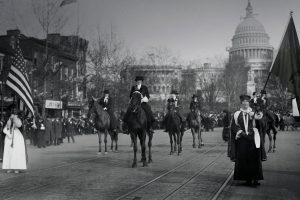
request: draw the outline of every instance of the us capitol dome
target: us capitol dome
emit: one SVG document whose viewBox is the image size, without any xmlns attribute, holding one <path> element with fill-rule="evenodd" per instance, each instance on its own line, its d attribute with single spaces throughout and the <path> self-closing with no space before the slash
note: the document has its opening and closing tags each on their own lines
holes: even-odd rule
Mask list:
<svg viewBox="0 0 300 200">
<path fill-rule="evenodd" d="M 228 49 L 229 51 L 229 60 L 232 62 L 243 60 L 245 61 L 247 67 L 249 67 L 247 85 L 247 93 L 250 94 L 255 91 L 259 91 L 263 86 L 265 79 L 264 77 L 267 73 L 273 58 L 273 47 L 269 43 L 270 36 L 266 32 L 263 24 L 256 19 L 253 10 L 250 0 L 248 0 L 248 4 L 246 10 L 246 15 L 237 27 L 234 35 L 232 39 L 232 47 Z"/>
</svg>

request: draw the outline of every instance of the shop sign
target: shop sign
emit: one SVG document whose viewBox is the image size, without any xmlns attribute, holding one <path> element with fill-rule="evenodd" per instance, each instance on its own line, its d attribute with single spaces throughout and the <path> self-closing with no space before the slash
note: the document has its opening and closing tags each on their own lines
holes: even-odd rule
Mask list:
<svg viewBox="0 0 300 200">
<path fill-rule="evenodd" d="M 52 109 L 62 109 L 62 101 L 47 100 L 46 100 L 45 104 L 45 108 Z"/>
</svg>

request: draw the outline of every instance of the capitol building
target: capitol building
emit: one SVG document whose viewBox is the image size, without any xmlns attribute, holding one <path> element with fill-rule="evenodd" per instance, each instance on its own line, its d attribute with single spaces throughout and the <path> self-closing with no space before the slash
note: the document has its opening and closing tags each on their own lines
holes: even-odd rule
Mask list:
<svg viewBox="0 0 300 200">
<path fill-rule="evenodd" d="M 250 96 L 254 91 L 260 91 L 263 87 L 264 82 L 266 81 L 266 77 L 273 58 L 273 47 L 269 43 L 269 36 L 266 32 L 264 27 L 261 22 L 256 19 L 253 10 L 250 0 L 248 0 L 248 4 L 246 8 L 246 15 L 237 27 L 234 35 L 232 39 L 232 47 L 228 48 L 229 54 L 229 62 L 239 62 L 242 60 L 246 63 L 245 67 L 249 67 L 247 85 L 247 92 Z"/>
<path fill-rule="evenodd" d="M 256 19 L 250 0 L 248 0 L 248 4 L 246 7 L 246 15 L 238 25 L 232 38 L 232 46 L 226 49 L 229 53 L 228 61 L 232 63 L 240 63 L 249 69 L 246 82 L 247 92 L 250 96 L 254 91 L 258 92 L 263 88 L 273 57 L 273 48 L 269 43 L 269 36 L 266 32 L 263 24 Z M 204 63 L 200 65 L 184 66 L 175 66 L 170 65 L 166 66 L 152 65 L 138 65 L 130 66 L 123 71 L 122 74 L 123 80 L 129 81 L 130 88 L 134 81 L 134 76 L 139 75 L 145 76 L 145 85 L 148 86 L 151 97 L 151 99 L 158 102 L 157 109 L 162 109 L 172 89 L 179 90 L 181 82 L 188 79 L 193 80 L 194 84 L 189 87 L 194 89 L 192 89 L 190 96 L 194 93 L 203 90 L 203 83 L 218 81 L 220 77 L 224 77 L 225 63 L 223 67 L 212 63 Z M 227 100 L 222 90 L 217 97 L 217 102 L 223 102 Z"/>
</svg>

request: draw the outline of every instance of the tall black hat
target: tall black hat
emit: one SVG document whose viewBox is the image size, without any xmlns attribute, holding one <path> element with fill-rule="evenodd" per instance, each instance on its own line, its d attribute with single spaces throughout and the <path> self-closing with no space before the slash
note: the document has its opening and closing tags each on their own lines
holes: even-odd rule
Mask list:
<svg viewBox="0 0 300 200">
<path fill-rule="evenodd" d="M 172 90 L 171 93 L 172 94 L 178 95 L 178 92 L 176 90 Z"/>
<path fill-rule="evenodd" d="M 267 90 L 261 90 L 261 94 L 267 94 L 266 91 Z"/>
<path fill-rule="evenodd" d="M 253 92 L 252 94 L 253 96 L 256 95 L 256 92 Z"/>
<path fill-rule="evenodd" d="M 109 90 L 107 89 L 105 89 L 104 92 L 104 94 L 109 94 Z"/>
<path fill-rule="evenodd" d="M 144 77 L 142 76 L 136 76 L 135 81 L 141 81 L 139 80 L 143 81 L 144 79 Z"/>
<path fill-rule="evenodd" d="M 240 95 L 240 100 L 241 102 L 246 101 L 250 101 L 251 97 L 248 95 L 242 94 L 244 95 Z"/>
<path fill-rule="evenodd" d="M 193 94 L 192 99 L 197 98 L 199 97 L 195 94 Z"/>
</svg>

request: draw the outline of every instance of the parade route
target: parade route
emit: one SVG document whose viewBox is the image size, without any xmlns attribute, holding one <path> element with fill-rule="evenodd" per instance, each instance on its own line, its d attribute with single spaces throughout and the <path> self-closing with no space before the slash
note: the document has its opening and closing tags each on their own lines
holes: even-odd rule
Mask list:
<svg viewBox="0 0 300 200">
<path fill-rule="evenodd" d="M 0 199 L 63 199 L 182 199 L 213 199 L 233 170 L 233 163 L 227 158 L 227 144 L 221 140 L 221 129 L 217 128 L 214 132 L 203 132 L 204 146 L 200 149 L 192 149 L 192 137 L 190 131 L 186 132 L 183 142 L 183 152 L 181 156 L 169 155 L 170 148 L 168 135 L 161 131 L 156 131 L 153 141 L 153 163 L 144 168 L 140 162 L 135 170 L 131 168 L 133 154 L 129 137 L 123 134 L 119 134 L 119 152 L 110 152 L 106 155 L 97 155 L 97 135 L 91 135 L 75 136 L 76 143 L 65 143 L 59 146 L 51 146 L 44 149 L 39 149 L 28 145 L 29 163 L 29 169 L 26 173 L 14 174 L 8 174 L 2 170 L 0 174 Z M 300 199 L 300 193 L 298 189 L 300 172 L 300 134 L 295 132 L 279 132 L 276 152 L 268 154 L 268 161 L 263 163 L 265 181 L 261 181 L 261 186 L 255 188 L 243 186 L 241 183 L 230 180 L 220 192 L 216 199 Z M 137 158 L 140 159 L 140 153 Z"/>
</svg>

